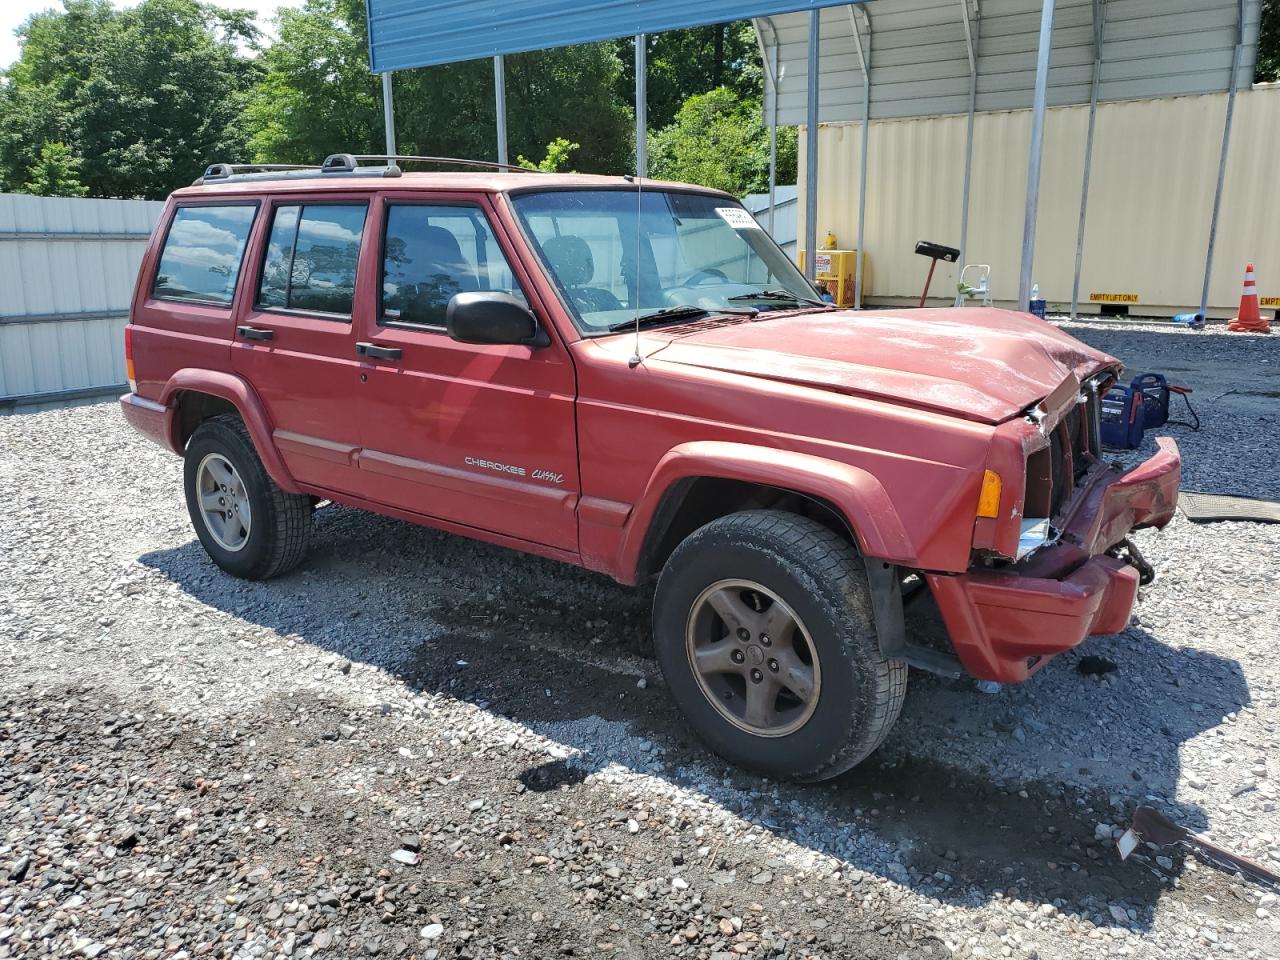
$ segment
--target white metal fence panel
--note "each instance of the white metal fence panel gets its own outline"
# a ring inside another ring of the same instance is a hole
[[[794,258],[797,254],[797,229],[799,188],[795,185],[778,185],[775,191],[775,203],[773,213],[772,237],[780,247]],[[770,220],[769,197],[767,193],[749,195],[743,199],[743,203],[761,225],[768,229]]]
[[[0,406],[73,398],[118,387],[125,381],[122,338],[136,274],[148,238],[163,206],[162,202],[40,197],[0,193]]]

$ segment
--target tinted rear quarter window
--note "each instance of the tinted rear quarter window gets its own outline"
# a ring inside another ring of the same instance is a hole
[[[176,210],[167,235],[153,288],[153,296],[159,299],[191,301],[228,306],[233,299],[245,248],[257,208],[255,204],[181,207]]]
[[[365,203],[277,206],[267,249],[258,300],[261,307],[349,317],[352,311],[358,259],[367,210]]]

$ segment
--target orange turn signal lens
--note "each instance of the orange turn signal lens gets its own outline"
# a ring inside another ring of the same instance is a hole
[[[999,514],[1002,489],[1002,482],[1000,476],[992,470],[985,470],[976,514],[980,518],[996,518]]]

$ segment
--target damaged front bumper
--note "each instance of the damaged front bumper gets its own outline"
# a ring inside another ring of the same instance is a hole
[[[972,568],[962,575],[925,574],[959,660],[973,677],[1008,683],[1023,681],[1053,656],[1074,648],[1088,636],[1120,632],[1127,625],[1139,584],[1139,569],[1106,553],[1123,542],[1133,528],[1165,526],[1176,509],[1181,460],[1175,442],[1168,438],[1158,438],[1159,453],[1129,472],[1104,475],[1084,490],[1062,520],[1062,531],[1056,542],[1007,569]]]

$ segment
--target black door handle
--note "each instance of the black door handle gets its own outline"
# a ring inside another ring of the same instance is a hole
[[[361,356],[373,358],[392,360],[399,360],[402,356],[402,348],[381,346],[371,343],[359,341],[356,345],[356,353]]]
[[[274,331],[269,329],[256,328],[251,326],[237,326],[237,333],[240,337],[246,340],[261,341],[269,341],[273,339],[274,335]]]

